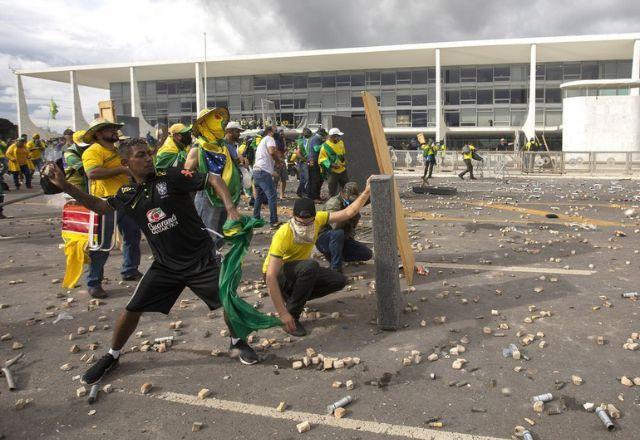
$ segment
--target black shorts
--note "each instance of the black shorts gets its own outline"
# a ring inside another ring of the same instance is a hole
[[[155,262],[150,267],[141,279],[126,307],[126,311],[137,312],[159,312],[167,315],[185,287],[189,287],[196,295],[206,303],[211,311],[222,306],[219,296],[219,280],[220,266],[212,254],[208,259],[204,259],[190,267],[180,271],[173,271]]]

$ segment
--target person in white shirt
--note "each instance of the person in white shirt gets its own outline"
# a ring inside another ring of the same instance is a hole
[[[261,218],[261,209],[263,201],[268,204],[270,213],[270,223],[273,228],[279,226],[277,211],[277,193],[273,178],[277,175],[275,168],[275,163],[277,155],[276,142],[273,136],[275,130],[275,126],[266,126],[264,129],[264,135],[257,147],[253,173],[254,184],[256,191],[253,214],[254,218]]]

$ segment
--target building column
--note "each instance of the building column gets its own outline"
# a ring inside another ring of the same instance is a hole
[[[131,109],[131,116],[134,117],[138,116],[136,113],[137,90],[137,86],[135,74],[135,70],[132,65],[130,68],[130,87]]]
[[[76,80],[76,71],[70,71],[69,74],[72,98],[71,100],[72,104],[72,129],[75,131],[83,129],[87,129],[89,125],[84,118],[82,111],[82,109],[79,92]]]
[[[529,96],[528,114],[521,130],[525,133],[526,138],[529,139],[535,136],[536,112],[536,81],[537,59],[537,48],[535,44],[532,44],[530,50],[530,73]]]
[[[636,40],[634,43],[632,63],[632,68],[631,79],[636,80],[640,80],[640,40]],[[640,88],[635,87],[631,88],[630,95],[635,96],[640,96]]]
[[[441,53],[440,49],[435,49],[435,59],[436,81],[436,108],[435,112],[436,120],[436,141],[442,141],[444,136],[443,123],[442,98],[441,75]]]
[[[22,136],[24,124],[23,121],[23,101],[25,101],[24,92],[20,75],[16,73],[16,102],[17,118],[18,132],[18,136]]]
[[[28,108],[22,82],[21,75],[16,74],[16,103],[17,115],[18,135],[26,134],[30,136],[36,133],[40,133],[45,138],[50,137],[54,134],[49,131],[44,129],[39,129],[29,117]]]
[[[203,95],[203,87],[201,70],[201,66],[199,62],[195,62],[195,71],[196,93],[196,102],[197,114],[199,114],[202,109],[206,107],[203,103],[204,102]]]

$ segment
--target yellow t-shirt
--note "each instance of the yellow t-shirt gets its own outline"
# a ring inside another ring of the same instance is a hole
[[[33,140],[32,140],[27,143],[27,149],[30,153],[30,157],[32,160],[36,160],[40,159],[45,148],[42,141],[41,140],[38,144]]]
[[[98,143],[94,143],[83,152],[82,157],[82,161],[87,176],[92,169],[100,167],[110,169],[122,166],[120,156],[117,150],[112,150],[102,146]],[[103,197],[112,196],[116,194],[120,187],[129,182],[128,176],[124,174],[120,174],[106,179],[89,180],[90,189],[90,193],[98,197]]]
[[[305,244],[294,243],[294,235],[288,222],[282,225],[274,235],[272,239],[268,254],[263,265],[263,273],[267,272],[269,261],[271,255],[282,259],[284,263],[292,261],[304,260],[309,258],[319,234],[320,230],[328,223],[329,217],[329,212],[323,211],[317,211],[315,219],[315,235],[313,243]]]

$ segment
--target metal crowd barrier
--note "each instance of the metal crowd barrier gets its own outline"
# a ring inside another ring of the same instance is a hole
[[[511,152],[502,152],[477,150],[479,155],[484,158],[484,162],[474,161],[474,168],[480,176],[486,174],[501,177],[520,175],[538,175],[543,174],[556,175],[585,175],[628,176],[640,175],[640,152],[624,152],[618,151],[596,152],[579,152],[545,151],[527,152],[523,151]],[[391,159],[395,170],[408,172],[422,170],[424,163],[421,150],[390,150]],[[465,167],[461,151],[448,151],[444,153],[439,151],[437,157],[436,172],[455,173],[462,171]]]

